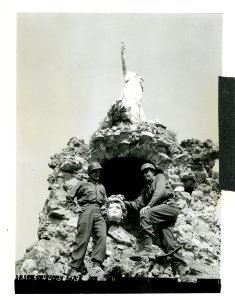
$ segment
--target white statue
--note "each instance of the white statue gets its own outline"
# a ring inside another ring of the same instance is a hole
[[[119,223],[120,223],[123,218],[123,214],[121,204],[118,200],[113,200],[109,205],[107,209],[107,218],[110,222]]]
[[[110,223],[118,225],[126,218],[127,214],[127,210],[125,204],[123,200],[121,200],[121,196],[117,195],[117,196],[114,195],[109,197],[104,209],[104,215],[105,217]]]
[[[128,70],[127,69],[126,65],[125,52],[125,45],[123,42],[121,45],[121,53],[122,67],[124,79],[124,87],[122,92],[121,97],[119,100],[121,99],[125,107],[128,109],[129,113],[129,118],[130,118],[132,122],[141,122],[146,120],[146,118],[141,104],[143,92],[143,78],[137,74]]]

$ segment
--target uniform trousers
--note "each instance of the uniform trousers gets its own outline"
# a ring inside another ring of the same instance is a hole
[[[178,247],[178,246],[174,238],[173,232],[173,228],[178,216],[179,210],[175,205],[170,205],[162,203],[164,204],[157,205],[148,209],[145,214],[140,216],[140,225],[144,235],[144,239],[148,240],[148,239],[153,237],[156,230],[157,230],[159,239],[164,252],[168,253],[168,252],[172,251]],[[182,256],[177,252],[172,255],[172,263],[176,266],[181,263],[185,263]]]
[[[105,258],[106,254],[106,223],[100,211],[100,207],[96,204],[92,205],[87,205],[82,207],[82,209],[79,214],[78,222],[77,227],[76,244],[73,250],[72,256],[72,260],[69,265],[78,269],[84,265],[84,259],[86,252],[90,236],[94,234],[96,241],[93,251],[92,260],[95,261],[103,262]]]

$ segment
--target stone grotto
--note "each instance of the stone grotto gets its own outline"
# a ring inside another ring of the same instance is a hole
[[[52,170],[48,177],[48,189],[49,193],[39,217],[38,240],[27,248],[23,258],[16,262],[16,275],[52,275],[65,276],[68,272],[68,263],[74,244],[79,206],[69,206],[65,199],[69,190],[79,181],[87,178],[87,169],[89,162],[98,160],[103,167],[100,181],[105,186],[108,196],[117,195],[124,197],[127,201],[134,200],[139,194],[144,185],[140,176],[140,166],[145,162],[151,162],[164,172],[175,192],[177,203],[181,210],[174,228],[174,233],[178,244],[182,247],[181,252],[188,264],[185,281],[196,282],[198,278],[219,278],[220,258],[220,224],[216,213],[216,209],[220,196],[218,181],[218,173],[213,170],[215,163],[218,158],[218,146],[210,140],[202,141],[195,139],[187,139],[178,144],[176,134],[158,121],[147,121],[139,123],[131,123],[126,116],[124,107],[118,109],[114,104],[97,130],[91,137],[89,144],[75,137],[70,138],[65,149],[51,156],[49,166]],[[129,210],[126,220],[121,226],[121,235],[118,227],[108,231],[106,259],[103,264],[105,269],[96,273],[92,268],[92,264],[90,259],[93,243],[91,237],[85,259],[88,273],[82,277],[84,281],[92,277],[103,281],[110,277],[174,278],[169,260],[154,263],[145,258],[139,261],[132,261],[129,256],[136,253],[142,248],[142,241],[139,233],[138,214]],[[156,241],[154,247],[161,254],[161,250]]]

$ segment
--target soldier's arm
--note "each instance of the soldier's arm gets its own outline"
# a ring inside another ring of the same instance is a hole
[[[74,200],[75,198],[76,196],[77,198],[77,193],[81,184],[79,181],[74,187],[72,187],[66,196],[66,199],[69,204],[75,204]]]
[[[107,201],[107,196],[106,191],[104,187],[105,186],[102,186],[103,198],[101,209],[101,213],[105,219],[107,216],[107,209],[106,205]]]
[[[158,174],[156,178],[154,183],[155,187],[154,192],[150,201],[148,205],[148,206],[152,207],[157,205],[161,203],[165,196],[166,192],[166,179],[164,175],[162,174]]]
[[[129,202],[130,201],[124,201],[124,202],[128,208],[129,207],[130,207],[136,210],[138,210],[140,209],[144,206],[144,202],[142,192],[141,194],[138,198],[134,200]]]
[[[106,191],[104,187],[103,185],[103,187],[104,197],[103,202],[104,204],[107,200],[107,196]]]

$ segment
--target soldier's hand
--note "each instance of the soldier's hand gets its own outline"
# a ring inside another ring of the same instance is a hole
[[[140,211],[140,215],[146,214],[147,209],[151,207],[150,206],[147,206],[143,207]]]

